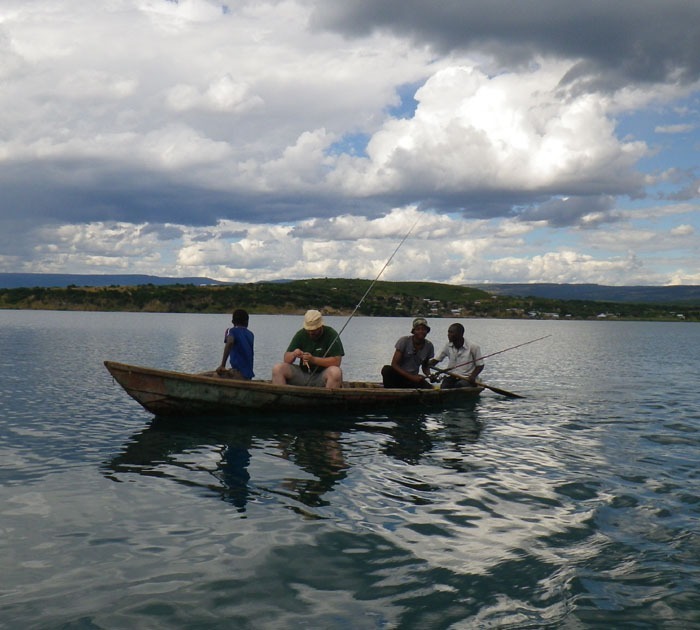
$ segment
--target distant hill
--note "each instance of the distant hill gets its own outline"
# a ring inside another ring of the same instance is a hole
[[[593,284],[517,283],[501,284],[472,284],[468,286],[488,293],[508,297],[528,297],[561,300],[579,300],[608,302],[649,304],[653,303],[700,304],[700,285],[660,286],[613,286]],[[170,285],[223,286],[234,284],[220,281],[205,277],[165,277],[135,274],[53,274],[31,273],[0,273],[0,289],[29,288],[39,287],[44,288],[129,286],[153,285],[158,286]],[[267,284],[290,284],[290,280],[267,281]]]
[[[207,278],[154,278],[150,276],[124,276],[123,284],[115,284],[121,277],[111,275],[108,286],[78,286],[74,283],[66,286],[0,288],[0,309],[27,310],[62,310],[114,312],[223,313],[242,305],[252,314],[300,314],[310,308],[317,308],[330,315],[341,315],[356,312],[360,315],[390,317],[414,317],[418,314],[436,317],[471,318],[622,319],[628,320],[700,322],[700,300],[650,303],[549,298],[532,296],[497,295],[489,285],[489,292],[466,286],[425,282],[373,282],[367,279],[320,278],[285,282],[231,283],[206,284]],[[611,297],[620,298],[623,294],[617,293]]]
[[[0,273],[0,288],[69,287],[67,286],[88,287],[121,286],[160,285],[182,284],[199,286],[204,285],[223,285],[227,283],[204,277],[188,277],[178,278],[133,274],[108,274],[104,275],[82,274],[54,274],[32,273]]]
[[[674,303],[691,302],[700,303],[700,286],[696,285],[661,286],[612,286],[593,284],[569,284],[535,283],[533,284],[471,284],[467,286],[483,290],[493,294],[512,297],[534,297],[561,300],[583,300],[630,303]]]

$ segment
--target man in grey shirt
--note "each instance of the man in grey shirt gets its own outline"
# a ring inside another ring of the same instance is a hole
[[[385,365],[381,370],[384,387],[389,388],[432,388],[432,384],[425,379],[430,375],[429,364],[434,355],[434,346],[426,337],[430,330],[426,318],[418,317],[413,320],[411,335],[401,337],[395,344],[395,351],[390,365]]]

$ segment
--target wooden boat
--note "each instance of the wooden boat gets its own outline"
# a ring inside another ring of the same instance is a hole
[[[359,382],[345,382],[342,388],[303,387],[273,384],[268,381],[253,381],[237,380],[219,376],[214,372],[193,374],[136,366],[105,360],[105,367],[127,393],[150,412],[158,416],[171,416],[193,414],[224,414],[241,410],[300,411],[316,410],[371,411],[403,405],[444,407],[475,399],[484,388],[479,386],[453,389],[402,389],[384,388],[381,383]]]

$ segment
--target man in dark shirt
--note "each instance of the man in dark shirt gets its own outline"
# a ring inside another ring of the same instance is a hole
[[[308,310],[305,315],[303,328],[294,335],[283,357],[283,362],[276,364],[272,370],[272,384],[285,385],[310,386],[332,388],[342,387],[342,371],[340,367],[344,351],[339,335],[333,328],[324,325],[321,313],[316,310]],[[294,364],[299,358],[299,365]]]

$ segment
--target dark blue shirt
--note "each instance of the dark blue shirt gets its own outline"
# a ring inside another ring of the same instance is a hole
[[[225,343],[230,337],[234,337],[234,343],[229,355],[229,360],[231,368],[238,370],[245,378],[252,379],[254,376],[253,368],[254,356],[254,335],[249,329],[240,326],[227,329],[225,336]]]

